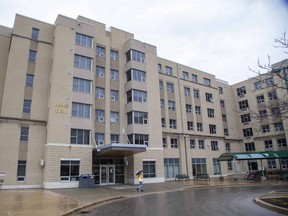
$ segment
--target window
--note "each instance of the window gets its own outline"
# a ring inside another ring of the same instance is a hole
[[[264,103],[265,99],[264,101],[264,95],[261,95],[256,97],[258,105],[259,104]]]
[[[211,141],[211,150],[214,151],[219,151],[218,142],[216,141]]]
[[[31,107],[32,101],[30,100],[24,100],[23,105],[23,113],[31,113]]]
[[[190,131],[194,130],[193,129],[193,122],[189,122],[188,120],[187,125],[187,129]]]
[[[96,145],[104,145],[104,139],[105,141],[104,137],[104,133],[95,133],[95,139]]]
[[[105,91],[104,88],[96,87],[96,98],[99,99],[104,99],[105,95]]]
[[[105,74],[105,68],[104,67],[96,66],[96,75],[97,77],[101,77],[104,78]]]
[[[110,52],[110,59],[113,61],[118,61],[119,59],[119,55],[118,51],[112,50]]]
[[[281,168],[284,169],[288,169],[288,159],[281,159]]]
[[[166,127],[166,119],[165,118],[161,118],[161,123],[162,127]]]
[[[220,160],[219,162],[218,158],[213,158],[213,167],[214,175],[217,175],[221,174]]]
[[[129,137],[128,138],[131,144],[139,144],[148,146],[149,142],[149,135],[143,134],[131,134],[127,136]]]
[[[178,158],[164,158],[164,166],[165,178],[175,178],[178,173],[179,175],[180,169],[180,163]]]
[[[86,35],[78,33],[76,33],[75,42],[76,45],[88,48],[93,48],[93,37]]]
[[[85,118],[89,118],[90,120],[91,116],[91,105],[89,104],[85,104],[72,102],[72,117]]]
[[[265,140],[264,142],[265,150],[272,150],[273,148],[273,144],[272,140]]]
[[[276,100],[278,98],[277,95],[276,91],[270,91],[272,92],[268,92],[268,96],[270,101],[272,100]]]
[[[26,87],[33,87],[34,75],[27,74],[26,77]]]
[[[245,115],[241,115],[241,122],[243,123],[247,123],[251,121],[251,119],[250,114],[243,114]]]
[[[128,103],[132,101],[136,102],[145,103],[147,102],[147,92],[145,91],[138,90],[132,89],[127,92],[127,103]]]
[[[138,124],[147,125],[148,123],[148,113],[146,112],[132,111],[128,113],[127,114],[127,118],[128,124]]]
[[[166,68],[166,74],[170,76],[172,76],[172,68],[168,66],[164,67]]]
[[[126,74],[126,78],[127,82],[131,80],[138,81],[144,83],[146,83],[146,72],[139,70],[135,69],[131,69],[127,71]]]
[[[113,144],[119,143],[119,135],[117,134],[111,134],[110,139],[112,144],[115,143]]]
[[[205,78],[203,79],[204,81],[204,85],[209,86],[211,86],[211,82],[210,79]]]
[[[272,115],[277,116],[281,116],[281,112],[279,107],[276,107],[271,109]]]
[[[80,166],[80,161],[76,160],[61,160],[60,171],[60,177],[61,181],[78,181],[80,173],[79,174]]]
[[[223,94],[223,88],[222,87],[218,87],[218,90],[219,94]]]
[[[250,142],[252,143],[245,143],[245,148],[246,152],[255,151],[255,146],[254,142]]]
[[[267,160],[268,168],[269,169],[276,169],[276,163],[275,159],[269,159]]]
[[[253,132],[252,128],[246,128],[248,129],[243,129],[243,135],[245,138],[249,138],[253,136]]]
[[[99,122],[104,122],[105,118],[104,115],[105,117],[105,111],[104,110],[100,110],[96,109],[96,121]]]
[[[119,92],[116,90],[111,90],[110,93],[110,97],[111,101],[119,101]]]
[[[207,108],[208,117],[210,118],[214,118],[215,117],[214,113],[215,115],[214,109]]]
[[[111,112],[110,115],[110,122],[115,123],[119,123],[119,112]]]
[[[262,118],[266,118],[267,116],[267,110],[266,109],[264,110],[260,110],[259,113],[259,117]]]
[[[195,112],[197,115],[201,115],[201,107],[199,106],[195,106]]]
[[[227,122],[227,118],[226,114],[222,114],[222,120],[223,122]]]
[[[225,150],[227,151],[231,151],[231,144],[229,143],[225,143]]]
[[[119,74],[118,70],[111,69],[110,72],[110,76],[111,80],[119,80]]]
[[[193,176],[196,176],[198,174],[207,174],[207,169],[206,158],[192,158],[192,168]]]
[[[74,57],[74,67],[77,68],[86,70],[90,70],[90,71],[92,70],[93,60],[92,58],[88,57],[75,54]]]
[[[164,99],[160,99],[160,107],[163,108],[164,108]]]
[[[193,93],[194,97],[195,98],[199,99],[199,90],[197,89],[193,89]]]
[[[184,87],[184,95],[186,96],[190,96],[190,88],[186,87]]]
[[[176,138],[171,138],[171,148],[178,148],[178,139]]]
[[[240,101],[239,104],[239,109],[241,110],[245,110],[249,107],[248,104],[248,100],[243,100],[245,101]]]
[[[33,40],[38,40],[39,34],[39,29],[35,28],[32,28],[32,32],[31,37]]]
[[[176,120],[172,119],[169,120],[170,128],[172,129],[176,129],[177,127]]]
[[[282,138],[283,139],[277,139],[277,142],[278,148],[282,148],[287,147],[287,144],[286,139]]]
[[[263,125],[261,126],[262,132],[263,133],[265,133],[270,132],[270,128],[269,125]]]
[[[267,86],[273,86],[274,84],[274,82],[273,77],[272,77],[265,79],[265,82]]]
[[[229,171],[232,171],[233,170],[232,161],[227,161],[227,166]]]
[[[71,132],[70,143],[72,144],[76,144],[89,145],[90,137],[90,131],[88,130],[79,129],[75,129],[71,128]]]
[[[73,92],[75,92],[91,94],[91,90],[92,82],[91,80],[87,80],[73,77]]]
[[[171,110],[175,110],[175,102],[173,101],[168,101],[168,109]]]
[[[188,72],[183,71],[183,79],[188,80],[189,79],[189,75]]]
[[[240,98],[241,97],[244,96],[247,92],[246,91],[246,87],[244,86],[242,87],[241,87],[237,89],[236,88],[237,94]]]
[[[105,48],[103,47],[97,46],[96,49],[96,55],[100,57],[105,57]]]
[[[160,64],[158,64],[158,72],[161,73],[162,71],[162,65]]]
[[[162,90],[163,90],[163,81],[161,79],[159,82],[159,89]]]
[[[156,161],[143,161],[143,174],[144,178],[151,178],[156,177]]]
[[[171,83],[167,83],[167,92],[172,93],[174,92],[174,85]]]
[[[23,182],[25,181],[26,173],[26,160],[20,160],[18,161],[17,170],[17,182]]]
[[[284,131],[283,123],[281,122],[277,122],[279,123],[274,123],[275,132],[276,131]]]
[[[197,123],[197,131],[202,132],[203,132],[203,124],[201,123]]]
[[[216,125],[209,124],[209,130],[210,134],[216,134]]]
[[[192,113],[192,105],[188,104],[186,104],[186,113]]]
[[[229,130],[226,128],[224,128],[224,134],[225,136],[229,136]]]
[[[209,93],[205,93],[206,100],[207,102],[211,102],[214,103],[213,96],[213,95]]]
[[[23,142],[28,142],[29,131],[29,127],[23,127],[22,125],[20,133],[20,141]]]
[[[263,88],[262,87],[262,82],[260,81],[254,83],[254,88],[255,90]]]
[[[133,50],[132,49],[127,52],[126,53],[126,62],[129,62],[131,60],[143,63],[145,63],[145,53],[143,53],[139,51]]]
[[[201,149],[205,149],[205,145],[204,140],[198,140],[198,148]]]
[[[163,148],[167,148],[167,141],[166,137],[163,137],[162,140]]]
[[[225,101],[224,100],[220,100],[220,107],[224,109],[225,107]]]
[[[197,83],[198,82],[197,77],[197,75],[193,74],[192,75],[192,82]]]
[[[190,139],[190,149],[196,149],[195,139],[194,141],[194,139]]]
[[[29,51],[29,62],[32,63],[36,63],[36,53],[38,52],[30,50]]]

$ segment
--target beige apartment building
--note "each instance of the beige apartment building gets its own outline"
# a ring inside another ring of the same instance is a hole
[[[208,173],[211,177],[228,176],[235,173],[258,169],[260,165],[259,160],[239,161],[234,160],[220,162],[219,157],[224,153],[230,152],[287,151],[287,121],[279,117],[268,117],[267,112],[277,113],[277,100],[287,97],[285,90],[269,88],[274,79],[268,75],[261,83],[255,78],[233,85],[217,79],[214,75],[198,70],[158,57],[156,47],[135,39],[133,34],[112,27],[108,28],[102,23],[80,16],[76,20],[60,15],[56,19],[55,24],[50,24],[20,15],[16,15],[13,28],[0,26],[0,174],[1,189],[30,188],[66,188],[79,187],[79,178],[93,177],[95,185],[130,184],[137,184],[136,171],[143,169],[145,183],[162,182],[175,179],[176,174],[183,173],[192,177],[199,173]],[[288,169],[288,159],[261,161],[261,166],[271,169]],[[273,102],[275,106],[265,112],[264,100]],[[253,119],[251,114],[256,110],[261,113],[262,120]]]

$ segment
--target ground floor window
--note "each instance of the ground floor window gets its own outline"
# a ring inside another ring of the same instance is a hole
[[[232,161],[227,161],[228,170],[231,171],[233,170]]]
[[[156,161],[143,161],[143,166],[144,178],[149,178],[156,177]]]
[[[23,182],[25,181],[26,171],[26,161],[22,160],[20,160],[18,161],[17,174],[17,181],[19,182]]]
[[[60,171],[60,177],[61,181],[78,181],[79,179],[80,161],[76,160],[61,160]]]
[[[207,169],[206,158],[192,158],[192,166],[193,176],[196,176],[198,174],[207,174]]]
[[[268,161],[268,169],[276,169],[276,163],[275,159],[268,159],[267,163]]]
[[[250,160],[249,159],[248,164],[249,171],[256,170],[258,170],[258,165],[256,160]]]
[[[179,174],[180,167],[179,162],[179,158],[166,158],[165,157],[164,162],[165,178],[175,178],[176,175]]]
[[[284,169],[288,169],[288,159],[281,159],[281,168]]]
[[[221,173],[220,160],[219,162],[218,158],[213,158],[213,165],[214,175],[222,174]]]

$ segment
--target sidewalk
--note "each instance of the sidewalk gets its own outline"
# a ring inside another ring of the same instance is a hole
[[[276,185],[288,185],[288,182],[269,181],[260,183],[239,181],[234,182],[230,180],[219,181],[218,179],[212,179],[210,181],[201,180],[203,181],[186,181],[158,183],[144,185],[145,192],[136,192],[136,185],[102,186],[98,186],[94,188],[55,189],[55,190],[32,189],[20,190],[0,190],[0,208],[1,216],[26,215],[32,216],[35,215],[47,216],[56,215],[69,215],[69,214],[93,205],[103,203],[109,201],[123,198],[140,196],[147,194],[181,190],[198,187],[222,187],[258,185],[267,185],[271,184]],[[281,196],[288,198],[288,189],[284,192],[281,192]],[[277,193],[271,193],[266,195],[270,197],[275,197]],[[263,196],[258,198],[261,201],[268,197]]]

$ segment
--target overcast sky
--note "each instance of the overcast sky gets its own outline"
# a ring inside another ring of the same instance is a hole
[[[12,27],[16,13],[53,24],[58,14],[64,15],[76,19],[80,15],[129,32],[134,34],[135,39],[157,46],[158,56],[167,59],[213,74],[219,79],[225,80],[232,84],[242,81],[255,75],[247,69],[249,67],[257,69],[257,62],[258,58],[265,63],[267,62],[267,54],[271,56],[272,63],[288,58],[288,54],[283,54],[283,50],[274,48],[274,39],[283,36],[283,32],[288,30],[288,0],[169,0],[62,0],[46,0],[42,1],[36,0],[0,0],[0,25]]]

